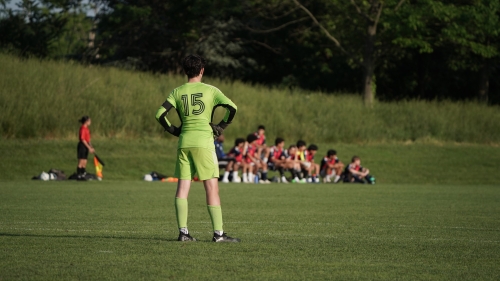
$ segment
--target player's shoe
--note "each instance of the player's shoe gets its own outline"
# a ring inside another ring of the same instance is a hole
[[[241,178],[239,177],[235,178],[233,178],[232,182],[235,183],[241,183]]]
[[[285,176],[284,175],[281,179],[281,183],[288,184],[289,183]]]
[[[215,242],[219,243],[220,242],[238,242],[242,241],[238,238],[233,238],[226,235],[226,233],[221,234],[223,235],[219,235],[215,233],[214,234],[212,241]]]
[[[375,178],[374,177],[370,177],[369,182],[371,184],[375,184]]]
[[[306,179],[307,183],[313,183],[313,181],[312,177],[307,177],[307,181]]]
[[[196,241],[196,239],[192,237],[188,234],[185,234],[181,232],[182,233],[179,233],[178,241],[188,242],[191,241]]]
[[[262,184],[270,184],[271,182],[270,181],[266,179],[267,180],[260,180],[259,183]]]
[[[307,183],[307,181],[304,177],[303,179],[301,179],[300,178],[299,183]]]
[[[225,183],[229,183],[229,182],[228,178],[223,178],[222,182]]]
[[[313,182],[316,183],[320,183],[320,181],[318,177],[319,176],[315,176],[313,179]]]

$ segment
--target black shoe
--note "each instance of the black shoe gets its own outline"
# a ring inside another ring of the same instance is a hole
[[[190,234],[179,233],[178,241],[195,241],[197,240],[189,235]]]
[[[214,234],[212,241],[215,242],[238,242],[242,241],[238,238],[233,238],[226,235],[226,233],[221,234],[223,235],[219,235],[215,233]]]

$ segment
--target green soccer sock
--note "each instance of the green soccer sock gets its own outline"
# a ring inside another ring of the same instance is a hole
[[[222,215],[221,206],[215,206],[207,205],[208,211],[210,215],[212,222],[214,232],[217,231],[223,232],[223,224]]]
[[[178,226],[179,229],[183,228],[187,228],[188,208],[188,203],[187,199],[179,198],[175,197],[175,204],[176,214]]]

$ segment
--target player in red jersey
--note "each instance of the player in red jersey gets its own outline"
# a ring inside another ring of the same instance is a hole
[[[319,183],[319,179],[317,175],[320,173],[320,165],[314,163],[314,157],[317,152],[318,148],[318,146],[314,144],[312,144],[308,146],[308,148],[304,152],[305,161],[302,164],[304,167],[304,163],[308,163],[305,166],[308,166],[307,170],[309,175],[307,179],[307,182],[312,183]]]
[[[77,174],[79,179],[84,177],[86,173],[86,168],[87,160],[89,152],[93,154],[95,151],[91,144],[90,139],[90,131],[88,127],[91,125],[91,120],[89,116],[84,116],[78,121],[82,124],[79,131],[79,142],[77,146],[77,160],[78,158]]]
[[[337,152],[334,150],[328,150],[327,154],[323,159],[321,162],[321,170],[320,174],[323,178],[324,183],[328,183],[332,181],[331,177],[334,177],[334,183],[336,183],[340,180],[340,176],[344,167],[344,164],[339,160],[337,156]]]
[[[366,183],[375,184],[375,179],[372,175],[368,174],[371,172],[368,169],[361,166],[361,162],[360,157],[356,156],[353,156],[351,163],[346,167],[346,177],[344,181],[346,182],[359,183]]]
[[[244,158],[245,145],[246,141],[242,138],[237,138],[235,141],[235,146],[229,151],[228,156],[233,157],[235,160],[233,167],[233,182],[237,183],[241,183],[241,179],[238,175],[238,171],[241,167],[243,169],[241,170],[246,170],[246,162]]]
[[[278,137],[275,141],[275,146],[271,147],[269,151],[268,167],[274,170],[278,170],[280,174],[280,178],[282,183],[289,183],[284,175],[284,169],[286,169],[287,165],[286,166],[286,161],[283,156],[285,142],[283,138]]]
[[[258,157],[257,152],[258,151],[257,138],[254,134],[247,135],[247,143],[248,143],[245,156],[246,162],[246,171],[248,172],[248,176],[244,169],[243,178],[243,183],[251,183],[255,178],[259,170],[262,170],[261,177],[259,180],[259,183],[271,183],[267,178],[267,164],[265,163]]]
[[[257,138],[256,144],[257,148],[257,150],[256,154],[259,158],[259,160],[262,156],[262,161],[267,164],[270,152],[270,148],[267,146],[266,141],[265,130],[265,126],[263,125],[259,125],[258,128],[257,132],[254,133]]]
[[[291,172],[292,176],[292,180],[296,178],[296,170],[300,168],[300,164],[295,160],[296,148],[295,146],[291,146],[288,150],[284,149],[285,143],[283,138],[278,137],[275,141],[275,146],[271,147],[269,155],[268,167],[274,170],[278,170],[280,174],[280,183],[288,183],[288,181],[284,175],[284,170],[287,169]],[[289,154],[289,150],[294,155],[293,157]]]

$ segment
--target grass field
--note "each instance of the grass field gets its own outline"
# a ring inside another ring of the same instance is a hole
[[[190,197],[189,231],[201,241],[193,243],[176,242],[177,233],[173,203],[175,184],[140,181],[143,175],[153,170],[171,175],[175,160],[175,142],[162,139],[110,139],[95,141],[96,149],[106,161],[103,182],[50,182],[30,181],[31,176],[52,168],[60,168],[70,173],[74,171],[76,143],[68,140],[0,140],[0,187],[0,280],[269,280],[343,280],[347,279],[382,280],[498,280],[500,276],[500,182],[498,175],[500,149],[496,146],[464,144],[397,143],[356,145],[352,144],[319,144],[321,156],[328,148],[336,148],[344,162],[357,153],[377,178],[378,184],[374,186],[338,184],[279,185],[221,184],[225,229],[229,234],[243,239],[241,244],[223,245],[211,243],[211,226],[205,203],[202,185],[194,182]]]
[[[318,164],[328,149],[336,149],[340,158],[344,163],[348,163],[353,155],[361,156],[363,166],[368,167],[379,183],[446,184],[500,184],[499,170],[500,148],[496,146],[469,144],[389,143],[359,145],[355,144],[338,144],[318,143],[319,151],[315,159]],[[143,175],[155,171],[169,175],[173,174],[176,158],[176,143],[165,139],[109,139],[95,141],[94,145],[101,158],[105,161],[104,174],[105,180],[141,180]],[[76,170],[76,140],[0,140],[0,181],[21,180],[26,180],[52,168],[63,169],[68,176]],[[227,152],[232,142],[228,140],[225,146]],[[88,164],[88,171],[93,172],[93,164]]]
[[[177,234],[173,203],[175,184],[121,181],[95,182],[55,182],[3,181],[0,187],[0,280],[298,280],[498,280],[500,276],[500,185],[407,185],[385,184],[373,186],[331,185],[240,185],[230,184],[221,186],[225,231],[242,239],[242,244],[211,244],[211,228],[201,184],[195,183],[190,194],[190,230],[200,241],[192,243],[175,242]]]

